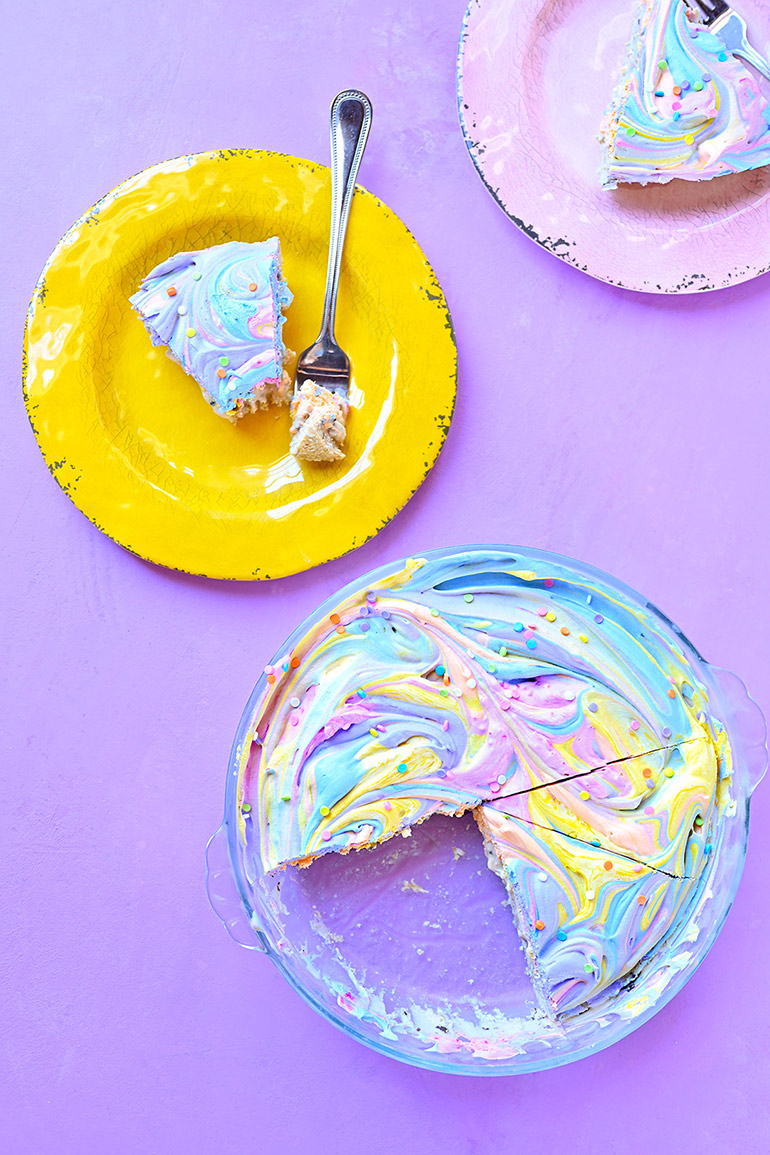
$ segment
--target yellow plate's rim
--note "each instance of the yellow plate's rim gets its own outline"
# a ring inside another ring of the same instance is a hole
[[[141,177],[160,174],[171,165],[188,162],[190,167],[199,162],[238,156],[258,159],[274,157],[307,165],[316,170],[328,170],[328,166],[315,161],[274,150],[251,148],[218,148],[177,155],[139,170],[119,183],[95,202],[70,225],[52,250],[37,279],[26,311],[22,352],[22,390],[26,413],[37,445],[47,469],[61,490],[80,513],[102,534],[122,549],[141,560],[165,570],[216,582],[223,581],[250,583],[276,581],[318,568],[358,550],[378,535],[408,504],[425,481],[438,460],[447,438],[455,412],[458,380],[458,358],[456,332],[445,293],[431,264],[413,233],[398,215],[376,195],[357,183],[355,189],[396,218],[419,254],[438,293],[432,303],[444,312],[453,354],[451,375],[452,393],[447,420],[438,427],[435,448],[429,451],[427,464],[413,489],[382,522],[360,541],[311,564],[288,569],[282,573],[265,576],[217,575],[170,564],[123,542],[84,509],[60,478],[54,461],[50,460],[35,424],[31,399],[27,387],[29,364],[29,334],[35,308],[45,302],[47,273],[68,243],[70,236],[106,205],[121,196],[126,188]]]

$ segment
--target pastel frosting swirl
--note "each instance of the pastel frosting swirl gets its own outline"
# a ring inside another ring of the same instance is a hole
[[[718,34],[710,32],[681,0],[648,0],[638,12],[637,28],[629,46],[629,60],[601,130],[605,153],[602,182],[608,189],[625,182],[660,183],[674,179],[701,180],[770,164],[770,109],[762,80],[728,50]]]
[[[209,403],[220,415],[234,415],[242,407],[259,407],[272,401],[287,402],[289,395],[283,380],[283,309],[291,303],[292,295],[282,275],[279,241],[274,237],[261,242],[229,242],[198,251],[178,253],[152,269],[130,301],[147,327],[153,344],[167,346],[169,354],[199,383]]]
[[[530,956],[536,988],[549,1012],[569,1010],[617,981],[667,934],[696,892],[720,825],[720,772],[729,772],[730,754],[722,724],[709,713],[708,695],[688,646],[663,617],[610,583],[553,562],[544,574],[540,558],[482,549],[454,556],[411,560],[374,584],[351,594],[306,633],[267,673],[239,781],[240,828],[247,871],[253,879],[291,863],[306,864],[319,854],[371,846],[437,813],[454,814],[472,807],[485,838],[490,864],[505,880]]]

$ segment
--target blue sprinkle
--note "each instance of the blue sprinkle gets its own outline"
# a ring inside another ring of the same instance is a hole
[[[595,713],[598,711],[598,704],[594,702],[591,702],[588,707],[588,708],[590,712]]]
[[[669,727],[665,727],[662,729],[662,733],[663,737],[668,738],[671,736],[672,732],[670,728]]]
[[[529,649],[535,649],[537,644],[535,639],[533,638],[528,640],[527,640],[526,644]]]
[[[442,665],[436,665],[436,674],[443,677],[445,673],[445,667]]]
[[[604,620],[603,616],[602,615],[598,613],[594,615],[594,620],[597,624],[601,624]]]
[[[397,772],[402,773],[406,773],[408,769],[407,763],[402,763],[397,766]]]
[[[717,59],[721,62],[726,62],[727,60],[727,54],[724,52],[720,52],[718,55]]]
[[[446,778],[447,774],[448,773],[444,770],[441,770],[437,771],[437,776],[441,778]]]
[[[382,613],[382,617],[387,620],[389,620],[391,616],[389,611],[383,609]]]
[[[704,854],[709,855],[712,851],[712,846],[710,843],[706,843],[704,847]]]
[[[672,118],[675,122],[676,121],[680,118],[680,114],[677,110],[672,114]]]
[[[361,689],[360,688],[357,692],[358,696],[363,699],[367,696],[365,690]]]
[[[558,930],[556,936],[559,941],[565,941],[567,937],[566,933],[562,930]]]
[[[685,80],[684,80],[680,83],[679,87],[684,91],[690,87],[690,85],[689,81]]]
[[[656,91],[654,94],[655,96],[660,98],[665,96],[665,93],[662,91]]]
[[[522,632],[524,629],[523,623],[519,622],[516,622],[513,627],[516,632]]]
[[[369,631],[371,627],[369,622],[364,621],[360,623],[360,629],[363,634]]]
[[[284,664],[283,667],[284,672],[288,672],[289,668],[289,666],[288,662]]]
[[[599,840],[591,840],[591,845],[597,848],[598,848],[602,845],[601,844]]]

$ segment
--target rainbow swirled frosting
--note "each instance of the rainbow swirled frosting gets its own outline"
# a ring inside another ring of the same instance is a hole
[[[199,383],[207,400],[218,414],[232,419],[271,403],[288,404],[291,384],[282,367],[285,351],[281,335],[284,319],[281,311],[293,298],[282,275],[279,241],[274,237],[262,242],[229,242],[198,251],[178,253],[152,269],[130,301],[147,328],[154,345],[166,345],[169,353]]]
[[[307,865],[318,855],[372,846],[437,813],[456,814],[472,807],[485,840],[490,865],[505,881],[542,1009],[551,1014],[574,1010],[602,991],[606,994],[661,947],[699,893],[705,867],[718,842],[732,763],[724,727],[709,711],[708,693],[691,660],[694,653],[665,618],[615,583],[561,562],[488,548],[412,560],[345,598],[267,671],[248,750],[242,756],[238,788],[239,828],[247,874],[253,879],[291,864]]]
[[[760,77],[730,52],[717,33],[710,32],[681,0],[642,0],[629,50],[628,61],[600,131],[605,153],[601,177],[604,188],[613,188],[622,183],[664,183],[674,179],[701,180],[770,164],[770,110]]]

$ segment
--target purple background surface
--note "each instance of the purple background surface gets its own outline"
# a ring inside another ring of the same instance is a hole
[[[146,1],[65,5],[49,0],[5,12],[6,58],[0,77],[7,111],[1,212],[6,235],[0,272],[3,595],[2,676],[9,708],[2,728],[2,1005],[0,1150],[13,1153],[200,1153],[386,1150],[401,1153],[767,1151],[770,1145],[767,1105],[770,788],[757,792],[746,875],[732,914],[712,954],[684,992],[651,1022],[611,1050],[564,1069],[518,1078],[475,1080],[417,1071],[367,1051],[321,1020],[295,996],[267,960],[232,944],[206,904],[202,848],[220,819],[229,742],[259,669],[301,617],[344,582],[385,560],[444,545],[491,539],[556,549],[604,567],[648,595],[678,622],[711,661],[738,672],[768,713],[767,513],[768,509],[767,277],[715,295],[676,299],[644,297],[598,284],[537,249],[503,216],[474,173],[457,124],[454,72],[463,1],[285,0],[280,6]],[[404,512],[358,553],[298,577],[264,585],[229,585],[172,574],[135,559],[98,533],[64,497],[45,470],[24,413],[19,382],[23,317],[35,280],[50,251],[75,218],[125,177],[173,155],[217,147],[256,146],[327,161],[327,108],[336,90],[359,85],[373,100],[376,118],[360,179],[415,232],[445,289],[457,328],[461,380],[454,424],[436,469]]]

